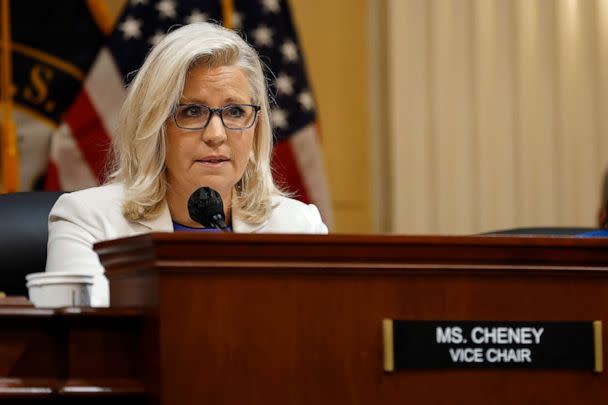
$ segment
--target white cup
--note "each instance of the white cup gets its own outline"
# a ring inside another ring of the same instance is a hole
[[[29,298],[35,307],[46,308],[52,308],[76,306],[91,306],[91,295],[94,276],[88,273],[60,272],[51,272],[33,273],[26,276]]]

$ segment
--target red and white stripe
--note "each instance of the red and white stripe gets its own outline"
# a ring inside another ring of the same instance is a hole
[[[50,159],[45,188],[71,191],[94,186],[102,183],[107,155],[109,151],[112,134],[116,127],[117,116],[126,94],[120,74],[109,51],[104,47],[99,54],[86,79],[82,89],[64,116],[62,125],[56,130],[51,139]]]
[[[331,228],[333,221],[333,212],[327,179],[325,173],[321,147],[319,141],[319,137],[316,124],[310,124],[293,134],[286,140],[275,145],[273,156],[273,164],[279,185],[283,185],[289,190],[297,190],[296,198],[302,201],[315,204],[318,208],[325,223]]]

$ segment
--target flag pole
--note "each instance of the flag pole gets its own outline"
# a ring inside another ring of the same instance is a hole
[[[223,0],[222,3],[222,19],[224,27],[231,29],[235,28],[234,27],[233,21],[234,9],[234,1],[232,0]]]
[[[2,67],[2,74],[0,80],[1,93],[0,94],[0,103],[2,107],[2,121],[0,130],[2,173],[3,188],[2,192],[9,193],[18,191],[19,187],[19,173],[18,164],[19,160],[17,151],[16,128],[13,117],[12,92],[12,71],[10,31],[10,13],[9,0],[1,0],[2,21],[1,44],[2,52],[0,56],[0,60]]]

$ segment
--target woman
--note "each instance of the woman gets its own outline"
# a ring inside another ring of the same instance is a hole
[[[131,85],[120,115],[117,133],[113,141],[114,165],[109,184],[64,195],[56,203],[49,216],[49,231],[47,271],[63,270],[92,271],[96,277],[91,301],[93,306],[107,306],[109,302],[108,283],[98,258],[92,247],[95,242],[155,231],[200,230],[201,225],[191,220],[186,203],[191,194],[202,186],[210,187],[221,195],[228,224],[234,232],[328,233],[316,207],[285,197],[273,183],[270,164],[272,139],[266,83],[258,55],[245,41],[232,31],[207,23],[198,23],[185,26],[172,32],[153,48]]]

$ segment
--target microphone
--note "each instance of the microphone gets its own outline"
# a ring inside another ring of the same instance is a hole
[[[202,187],[193,192],[188,201],[188,209],[190,218],[207,228],[215,228],[222,231],[227,231],[227,226],[225,222],[225,217],[222,199],[219,193],[213,189],[208,187]]]

